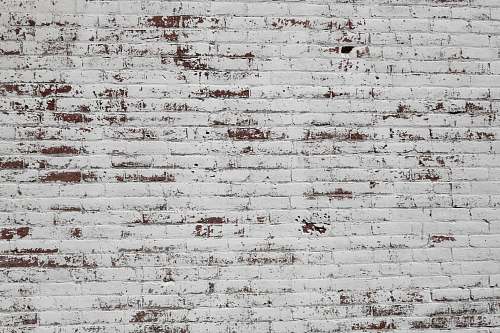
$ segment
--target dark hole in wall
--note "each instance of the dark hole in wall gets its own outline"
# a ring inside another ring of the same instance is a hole
[[[343,46],[341,49],[341,53],[345,53],[343,54],[350,53],[353,49],[354,47],[352,46]]]

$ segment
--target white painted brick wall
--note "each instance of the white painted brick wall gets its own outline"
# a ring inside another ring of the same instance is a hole
[[[71,333],[91,332],[130,333],[335,332],[366,331],[500,333],[500,119],[500,2],[496,0],[353,0],[201,1],[103,0],[0,0],[0,333]]]

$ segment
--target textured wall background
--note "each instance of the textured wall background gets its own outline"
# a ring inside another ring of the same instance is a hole
[[[500,62],[500,2],[496,0],[416,0],[258,1],[236,2],[200,1],[0,0],[0,332],[137,332],[173,333],[407,331],[500,332],[500,160],[499,156]]]

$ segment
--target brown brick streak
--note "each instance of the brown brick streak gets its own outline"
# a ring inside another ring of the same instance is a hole
[[[29,227],[20,227],[18,228],[8,228],[0,229],[0,240],[10,240],[14,238],[15,237],[22,238],[26,237],[29,233]]]
[[[500,117],[500,4],[493,0],[406,0],[252,1],[192,0],[188,1],[0,0],[0,332],[245,333],[419,332],[500,333]]]

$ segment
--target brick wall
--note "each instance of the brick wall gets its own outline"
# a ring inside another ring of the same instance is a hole
[[[496,0],[336,0],[223,2],[219,1],[87,0],[0,0],[0,332],[83,333],[353,332],[362,331],[435,332],[444,328],[456,332],[499,333],[500,329],[500,124],[500,2]]]

